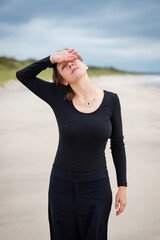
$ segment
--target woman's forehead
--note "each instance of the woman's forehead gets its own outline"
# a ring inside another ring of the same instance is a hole
[[[65,62],[60,62],[62,63],[57,63],[57,68],[61,68],[59,67]]]

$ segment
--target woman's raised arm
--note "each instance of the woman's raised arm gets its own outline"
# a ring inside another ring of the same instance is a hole
[[[36,77],[41,71],[46,69],[47,67],[52,68],[54,63],[60,63],[66,61],[71,61],[75,59],[76,59],[79,54],[78,55],[77,51],[73,53],[74,49],[69,49],[71,50],[65,50],[58,52],[53,53],[53,54],[46,57],[29,65],[26,67],[16,72],[16,76],[19,81],[35,94],[50,105],[52,101],[53,102],[54,93],[56,90],[57,85],[53,82],[49,82],[45,81],[40,78]]]
[[[36,77],[41,71],[46,69],[47,67],[51,68],[53,65],[51,61],[50,60],[50,56],[49,56],[35,62],[20,70],[16,72],[16,76],[19,81],[35,94],[43,100],[50,104],[53,96],[56,89],[56,84],[52,82],[48,82],[40,78]]]

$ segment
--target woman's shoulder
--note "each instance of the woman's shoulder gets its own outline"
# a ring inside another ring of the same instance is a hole
[[[52,88],[56,91],[60,93],[65,93],[66,91],[66,90],[63,84],[61,85],[62,84],[57,84],[53,81],[51,82],[49,82]]]
[[[105,88],[105,90],[108,95],[109,96],[113,96],[113,98],[116,94],[117,96],[117,93],[112,91],[106,90]]]
[[[110,100],[115,102],[118,98],[118,94],[116,92],[105,90],[107,98],[107,99],[111,99]]]

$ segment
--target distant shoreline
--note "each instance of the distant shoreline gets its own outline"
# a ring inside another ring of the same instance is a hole
[[[16,79],[16,72],[21,69],[39,60],[35,59],[32,59],[32,58],[24,60],[17,60],[17,59],[4,56],[0,56],[0,86],[3,86],[4,83],[10,79]],[[88,69],[87,72],[89,77],[95,76],[93,77],[106,76],[110,76],[115,75],[113,76],[122,75],[132,75],[136,76],[141,75],[141,76],[145,75],[156,76],[154,75],[159,75],[160,73],[152,73],[154,72],[147,73],[141,72],[131,71],[116,69],[116,68],[112,66],[106,67],[108,66],[102,67],[95,66],[91,65],[88,65]],[[51,77],[53,72],[53,69],[51,68],[46,68],[45,71],[41,71],[37,76],[48,81]]]
[[[124,78],[122,77],[128,78],[128,82],[130,79],[136,83],[136,82],[141,84],[145,87],[147,88],[160,90],[160,74],[154,75],[146,74],[142,75],[126,74],[115,74],[113,75],[106,75],[94,76],[90,76],[91,79],[102,78],[106,77],[106,79],[111,78]],[[7,85],[13,85],[13,82],[11,81],[18,81],[18,79],[15,79],[13,78],[3,82],[3,85],[0,85],[0,88],[2,89]],[[52,82],[52,79],[50,79],[49,82]]]

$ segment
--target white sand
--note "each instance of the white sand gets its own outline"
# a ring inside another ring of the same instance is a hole
[[[53,112],[49,105],[43,101],[31,92],[18,81],[10,80],[5,86],[5,88],[0,87],[0,109],[1,113],[0,124],[0,143],[1,147],[0,158],[0,165],[1,169],[0,176],[0,239],[3,240],[46,240],[50,239],[49,234],[48,211],[48,190],[50,173],[58,143],[58,126]],[[109,240],[156,240],[160,239],[160,226],[159,228],[160,217],[159,213],[160,207],[159,201],[160,177],[160,105],[160,90],[147,88],[133,79],[149,79],[149,76],[117,76],[106,77],[91,77],[93,85],[98,88],[116,92],[119,96],[121,102],[123,126],[125,140],[127,160],[127,178],[128,182],[127,193],[127,204],[124,212],[116,217],[115,204],[115,198],[117,190],[115,170],[112,159],[108,141],[106,152],[107,163],[112,187],[113,199],[112,208],[110,216],[108,234]]]

